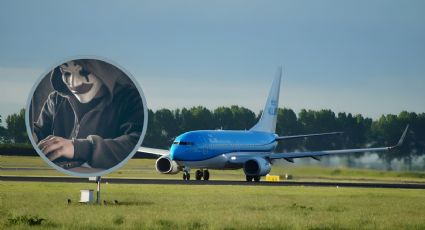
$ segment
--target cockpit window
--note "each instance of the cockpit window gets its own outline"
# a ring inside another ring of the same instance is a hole
[[[182,141],[178,144],[183,145],[193,145],[193,142],[186,142]]]
[[[180,145],[193,145],[193,142],[189,142],[181,141],[180,142],[176,141],[174,142],[173,143],[173,144]]]

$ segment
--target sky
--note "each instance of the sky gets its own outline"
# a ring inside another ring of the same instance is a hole
[[[283,76],[279,106],[291,108],[297,112],[301,109],[331,109],[336,112],[348,112],[374,118],[390,113],[397,114],[404,110],[420,113],[425,110],[425,1],[362,0],[350,1],[330,0],[312,1],[252,1],[248,0],[214,1],[43,1],[2,0],[0,5],[0,114],[4,122],[6,116],[25,107],[30,91],[37,80],[55,66],[66,60],[90,56],[110,60],[132,75],[143,90],[149,109],[167,108],[171,109],[201,105],[211,109],[221,106],[240,105],[248,108],[257,113],[263,108],[270,86],[278,66],[283,66]]]

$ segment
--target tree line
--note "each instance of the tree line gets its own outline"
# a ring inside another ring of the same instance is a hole
[[[279,143],[277,151],[295,151],[318,150],[345,148],[354,148],[388,146],[396,144],[405,126],[410,125],[409,131],[402,147],[394,151],[379,153],[379,157],[389,164],[395,159],[403,160],[409,165],[417,158],[425,155],[425,113],[418,113],[404,111],[396,115],[391,114],[383,115],[376,121],[358,114],[354,115],[350,113],[335,113],[329,109],[317,110],[310,110],[302,109],[298,114],[288,108],[279,108],[278,113],[276,132],[279,136],[338,131],[343,131],[343,135],[317,137],[298,140],[290,140]],[[241,106],[221,107],[211,110],[201,106],[171,110],[167,109],[161,109],[156,111],[148,110],[148,127],[143,145],[147,147],[161,148],[166,149],[170,146],[176,136],[187,131],[196,130],[212,130],[216,129],[231,130],[248,130],[258,121],[261,113],[257,115],[252,111]],[[0,143],[29,143],[25,127],[24,108],[17,113],[7,116],[5,121],[6,127],[0,126]]]
[[[0,116],[0,143],[3,144],[29,144],[29,140],[27,135],[25,123],[25,111],[26,110],[22,109],[17,113],[15,113],[7,116],[5,122],[6,123],[6,127],[2,126],[3,121],[1,115]]]
[[[381,116],[377,121],[361,115],[341,112],[337,114],[327,109],[317,110],[310,110],[302,109],[298,114],[288,108],[279,108],[278,113],[276,132],[279,136],[338,131],[344,132],[338,136],[327,136],[285,141],[279,143],[277,151],[292,151],[325,150],[344,148],[356,148],[390,146],[397,143],[406,125],[410,127],[402,147],[393,151],[379,153],[379,157],[385,161],[389,170],[391,163],[394,159],[403,160],[409,166],[417,158],[425,155],[425,113],[418,113],[404,111],[397,115],[390,114]],[[240,106],[222,107],[211,110],[201,106],[172,110],[164,109],[153,111],[149,110],[148,130],[143,143],[143,146],[168,149],[176,136],[190,130],[214,129],[233,130],[248,130],[259,120],[261,113],[257,115],[249,109]],[[358,158],[364,154],[355,154]]]

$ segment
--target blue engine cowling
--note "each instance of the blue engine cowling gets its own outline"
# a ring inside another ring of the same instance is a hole
[[[255,157],[250,159],[245,162],[243,167],[244,171],[247,176],[264,176],[268,174],[271,170],[271,166],[270,162],[265,159],[261,157]]]
[[[163,156],[159,158],[158,158],[155,165],[158,172],[165,174],[177,174],[180,170],[180,169],[176,162],[172,160],[167,156]]]

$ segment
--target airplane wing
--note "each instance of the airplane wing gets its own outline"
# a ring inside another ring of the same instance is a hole
[[[152,148],[142,147],[141,147],[136,151],[139,152],[155,155],[160,156],[168,155],[169,153],[169,151],[168,150]]]
[[[326,133],[320,133],[312,134],[300,135],[286,136],[282,136],[276,137],[276,139],[274,140],[279,141],[284,140],[295,139],[309,137],[314,137],[321,136],[332,135],[343,134],[343,132],[330,132]]]
[[[281,153],[273,153],[269,155],[270,160],[277,159],[284,159],[292,163],[294,158],[300,158],[311,157],[317,160],[319,159],[318,157],[322,156],[338,154],[356,153],[365,152],[369,152],[386,151],[391,150],[402,145],[403,142],[405,137],[408,130],[408,124],[401,137],[396,145],[388,147],[367,148],[353,149],[331,150],[317,151],[307,152],[303,152]]]

